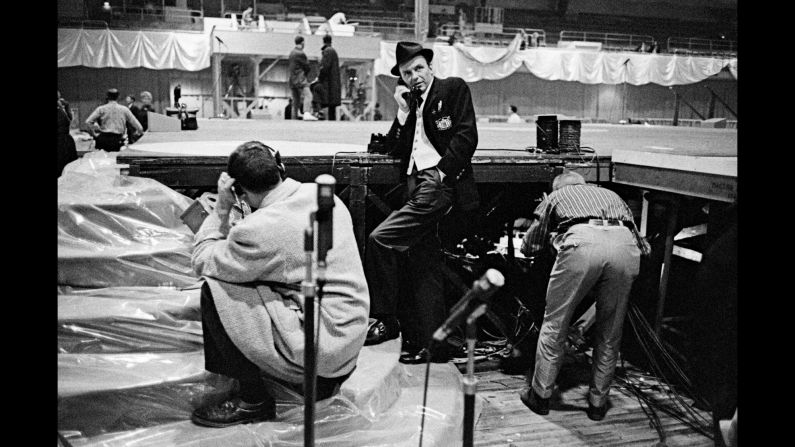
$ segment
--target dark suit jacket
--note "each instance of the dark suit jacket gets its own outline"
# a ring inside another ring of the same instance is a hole
[[[329,45],[323,47],[318,80],[324,86],[324,99],[320,101],[322,106],[337,106],[341,104],[341,85],[339,63],[338,56],[334,48]]]
[[[471,159],[478,142],[476,120],[469,87],[463,79],[456,77],[450,77],[445,79],[435,78],[428,93],[426,101],[423,105],[423,123],[425,132],[433,147],[442,157],[437,166],[446,176],[444,182],[454,186],[456,193],[455,204],[463,210],[471,210],[478,207],[479,199],[471,165]],[[395,118],[388,135],[395,143],[395,155],[401,158],[401,174],[405,175],[411,153],[416,116],[412,110],[402,127]]]
[[[288,64],[289,86],[292,88],[302,87],[308,83],[308,75],[311,69],[306,54],[301,50],[297,48],[294,48],[289,55],[288,60]]]

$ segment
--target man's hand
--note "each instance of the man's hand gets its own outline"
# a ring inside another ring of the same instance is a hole
[[[394,97],[399,107],[403,112],[408,113],[410,112],[408,103],[406,101],[403,97],[403,94],[410,92],[409,88],[403,85],[397,85],[395,91]]]
[[[235,195],[232,191],[232,186],[236,179],[231,178],[226,172],[222,172],[218,180],[217,188],[218,190],[218,195],[215,210],[220,216],[228,216],[232,208],[236,201]]]

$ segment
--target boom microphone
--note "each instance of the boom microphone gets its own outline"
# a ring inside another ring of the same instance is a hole
[[[494,269],[489,269],[485,273],[479,280],[475,281],[471,290],[467,292],[461,300],[454,305],[448,318],[437,330],[433,335],[434,342],[441,342],[445,340],[449,334],[475,310],[479,306],[483,304],[488,304],[495,291],[504,285],[504,276],[498,271]]]
[[[318,224],[318,256],[316,260],[325,262],[327,251],[333,247],[333,223],[334,193],[336,182],[335,178],[328,174],[322,174],[316,178],[317,190],[317,197],[318,209],[315,216],[316,221]]]

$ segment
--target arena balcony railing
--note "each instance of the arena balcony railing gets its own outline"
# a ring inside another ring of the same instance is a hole
[[[392,19],[378,19],[356,18],[349,18],[347,23],[356,23],[355,34],[368,34],[379,35],[385,40],[399,40],[413,37],[415,30],[415,23],[412,21],[404,21]]]
[[[204,9],[189,9],[149,4],[147,7],[129,6],[123,3],[119,5],[114,5],[100,17],[93,17],[89,16],[90,20],[72,17],[58,17],[58,26],[63,27],[98,28],[130,29],[143,30],[149,29],[156,30],[169,29],[192,30],[200,31],[203,25]]]
[[[463,29],[459,25],[453,24],[443,24],[436,31],[436,40],[449,40],[450,37],[454,37],[466,45],[494,46],[501,47],[507,46],[513,41],[517,34],[523,34],[524,48],[539,47],[546,46],[546,33],[544,29],[524,28],[503,28],[503,32],[475,31],[474,27],[465,26]]]
[[[576,31],[562,30],[558,41],[559,47],[561,42],[594,42],[601,43],[601,49],[607,51],[637,51],[645,45],[657,47],[657,43],[654,37],[649,35],[622,34],[620,33],[595,32]]]
[[[691,37],[669,37],[666,42],[667,46],[667,52],[675,54],[683,54],[726,57],[737,57],[737,42],[732,40],[720,39],[720,40]]]

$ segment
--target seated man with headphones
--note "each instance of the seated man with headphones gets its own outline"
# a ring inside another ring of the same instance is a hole
[[[193,270],[204,279],[201,292],[201,308],[206,370],[239,380],[239,390],[223,402],[203,406],[193,412],[191,421],[202,426],[220,427],[272,419],[276,416],[275,403],[263,379],[267,378],[302,393],[304,353],[303,306],[300,285],[306,271],[303,232],[309,223],[309,215],[317,209],[317,184],[303,184],[287,177],[278,152],[258,141],[250,141],[241,145],[229,156],[227,172],[222,173],[218,181],[218,198],[215,207],[196,233],[192,261]],[[354,369],[366,336],[370,303],[368,288],[353,231],[351,216],[339,198],[334,195],[333,222],[333,249],[328,252],[326,278],[320,309],[315,311],[319,316],[317,350],[317,399],[329,398]],[[239,220],[229,217],[234,206],[245,210]]]

